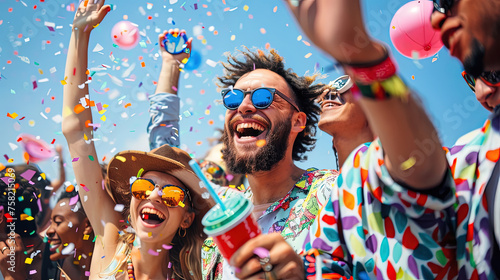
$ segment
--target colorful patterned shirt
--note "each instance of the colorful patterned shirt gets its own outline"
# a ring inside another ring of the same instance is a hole
[[[456,234],[457,244],[457,258],[459,269],[459,279],[496,279],[492,270],[492,261],[500,266],[500,259],[492,260],[493,248],[492,235],[490,231],[490,225],[487,200],[485,193],[486,186],[491,176],[500,154],[500,107],[496,107],[495,113],[491,115],[482,128],[471,132],[461,137],[452,148],[448,149],[447,155],[456,186],[457,203],[456,208],[457,230]]]
[[[384,163],[384,154],[379,140],[362,145],[354,150],[346,160],[336,181],[330,200],[320,211],[311,228],[303,249],[307,254],[304,258],[307,279],[316,279],[316,270],[323,279],[442,279],[456,276],[455,249],[453,223],[454,214],[453,207],[455,200],[453,193],[453,183],[448,173],[439,190],[439,198],[426,194],[414,192],[393,181]]]
[[[300,252],[310,226],[314,220],[319,210],[327,201],[331,194],[331,190],[334,182],[337,177],[338,172],[334,170],[326,170],[308,169],[291,189],[286,196],[272,204],[269,207],[258,220],[258,222],[262,229],[263,233],[281,232],[281,234],[296,251]],[[222,279],[224,271],[229,268],[211,238],[206,240],[202,250],[202,267],[203,279]],[[237,192],[232,189],[225,188],[222,194],[224,200]],[[249,199],[252,199],[251,187],[244,192],[244,196]],[[228,274],[226,270],[224,279],[228,279]]]

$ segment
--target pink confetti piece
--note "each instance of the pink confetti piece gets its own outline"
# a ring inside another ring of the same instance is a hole
[[[85,276],[88,276],[86,277],[90,276],[90,271],[85,271]]]
[[[150,249],[148,251],[149,254],[154,256],[158,256],[159,254],[157,251]]]
[[[166,250],[170,250],[173,246],[165,244],[163,244],[162,247]]]
[[[21,177],[29,181],[30,180],[31,180],[36,172],[33,170],[27,170],[21,174]]]
[[[77,158],[73,158],[72,161],[73,162],[75,162],[79,160],[79,157],[75,157]]]
[[[253,252],[256,255],[260,258],[264,258],[269,257],[269,250],[265,249],[267,248],[260,247],[258,247],[254,249]]]
[[[98,111],[102,111],[103,109],[101,102],[100,102],[96,104],[96,106],[98,110]]]
[[[9,185],[9,178],[12,178],[10,177],[6,176],[8,177],[4,177],[0,179],[7,185]]]
[[[85,190],[87,193],[89,190],[85,185],[81,184],[80,185],[84,191]]]
[[[43,208],[42,210],[41,199],[38,199],[37,202],[38,207],[40,212],[42,212]]]
[[[69,202],[69,205],[74,205],[78,202],[79,196],[77,195],[73,197],[72,197]]]
[[[37,272],[37,270],[30,270],[30,275],[36,274]]]

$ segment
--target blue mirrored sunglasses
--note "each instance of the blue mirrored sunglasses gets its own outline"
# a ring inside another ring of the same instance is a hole
[[[223,99],[223,103],[226,108],[230,110],[234,110],[238,109],[247,94],[250,94],[250,98],[253,105],[256,109],[265,109],[269,107],[272,103],[274,99],[274,95],[277,94],[286,101],[290,104],[299,112],[301,112],[297,105],[295,105],[291,99],[276,89],[274,88],[261,87],[250,91],[244,91],[240,89],[222,89],[221,94]]]

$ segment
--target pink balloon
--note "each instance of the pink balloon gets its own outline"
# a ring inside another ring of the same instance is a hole
[[[140,37],[138,27],[129,21],[121,21],[116,23],[112,29],[111,33],[113,42],[121,48],[127,50],[134,48],[138,44]]]
[[[433,29],[431,25],[430,18],[433,8],[433,2],[425,0],[418,0],[409,2],[400,8],[395,14],[391,22],[390,35],[391,40],[396,49],[403,55],[410,58],[419,59],[430,57],[436,54],[442,48],[443,44],[441,38],[440,32]]]
[[[22,138],[22,144],[26,152],[28,153],[30,162],[34,163],[48,159],[55,156],[55,152],[45,141],[38,139],[31,135],[27,134],[22,134],[18,136]]]

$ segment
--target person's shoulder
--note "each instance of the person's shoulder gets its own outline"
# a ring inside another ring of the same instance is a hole
[[[307,177],[319,178],[327,176],[337,176],[339,172],[337,170],[333,169],[326,169],[308,168],[304,175]]]
[[[309,192],[324,188],[330,189],[335,181],[339,174],[338,170],[330,169],[323,169],[309,168],[299,182],[297,182],[297,186],[301,187],[308,190]]]

